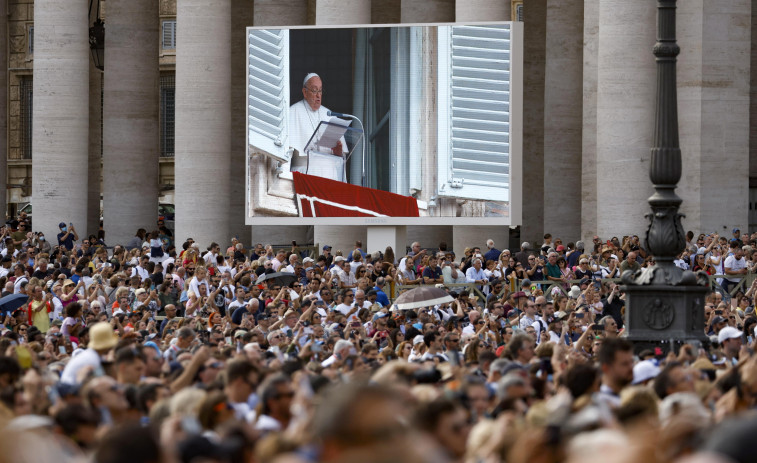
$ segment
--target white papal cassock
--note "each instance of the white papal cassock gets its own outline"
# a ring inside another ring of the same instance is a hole
[[[328,108],[321,106],[317,111],[313,111],[304,99],[290,106],[289,117],[289,129],[290,145],[297,150],[290,162],[291,166],[290,170],[339,181],[347,181],[344,177],[344,157],[311,152],[309,161],[304,149],[320,121],[329,121]],[[346,140],[342,137],[343,154],[348,152]]]

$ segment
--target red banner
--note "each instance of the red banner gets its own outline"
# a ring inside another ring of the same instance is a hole
[[[417,202],[415,198],[363,187],[319,177],[293,172],[294,186],[301,217],[419,217]]]

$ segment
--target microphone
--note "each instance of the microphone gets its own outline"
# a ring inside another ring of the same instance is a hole
[[[328,116],[330,116],[346,118],[352,118],[357,119],[357,117],[353,115],[336,112],[330,110],[326,112]]]

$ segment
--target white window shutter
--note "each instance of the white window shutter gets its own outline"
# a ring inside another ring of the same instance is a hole
[[[176,20],[164,20],[162,23],[162,49],[176,49]]]
[[[438,196],[495,201],[509,201],[510,165],[510,24],[482,26],[438,26],[439,41],[438,92]]]
[[[268,30],[249,30],[248,65],[248,138],[251,150],[256,149],[282,162],[288,162],[291,156],[288,140],[288,114],[290,101],[289,88],[289,30]]]

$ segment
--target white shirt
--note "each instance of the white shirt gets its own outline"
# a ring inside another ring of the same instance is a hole
[[[734,255],[729,255],[725,261],[724,267],[732,271],[737,271],[746,268],[746,260],[743,256],[741,259],[736,259]],[[733,278],[728,278],[728,280],[732,282],[736,282],[740,281],[740,276],[734,274]]]
[[[143,281],[148,278],[149,278],[149,272],[145,269],[138,265],[132,269],[131,277],[138,276],[140,277],[141,281]]]
[[[52,298],[53,307],[53,311],[51,314],[51,320],[57,319],[61,316],[63,308],[62,301],[56,296]]]
[[[14,294],[17,294],[21,292],[21,285],[24,281],[28,283],[28,279],[27,277],[22,275],[22,276],[18,277],[14,282]]]
[[[216,259],[218,254],[215,254],[211,252],[209,252],[205,254],[204,259],[207,267],[208,266],[216,264]]]
[[[277,259],[276,258],[272,258],[274,259],[271,259],[272,267],[274,271],[274,272],[278,272],[283,263]]]
[[[473,283],[477,280],[488,280],[484,272],[483,268],[477,271],[474,267],[470,267],[466,272],[466,278],[469,283]]]
[[[78,372],[83,368],[90,366],[95,368],[95,369],[101,366],[101,360],[99,355],[94,349],[86,349],[71,359],[63,370],[61,377],[61,382],[68,384],[78,384],[77,379]]]

